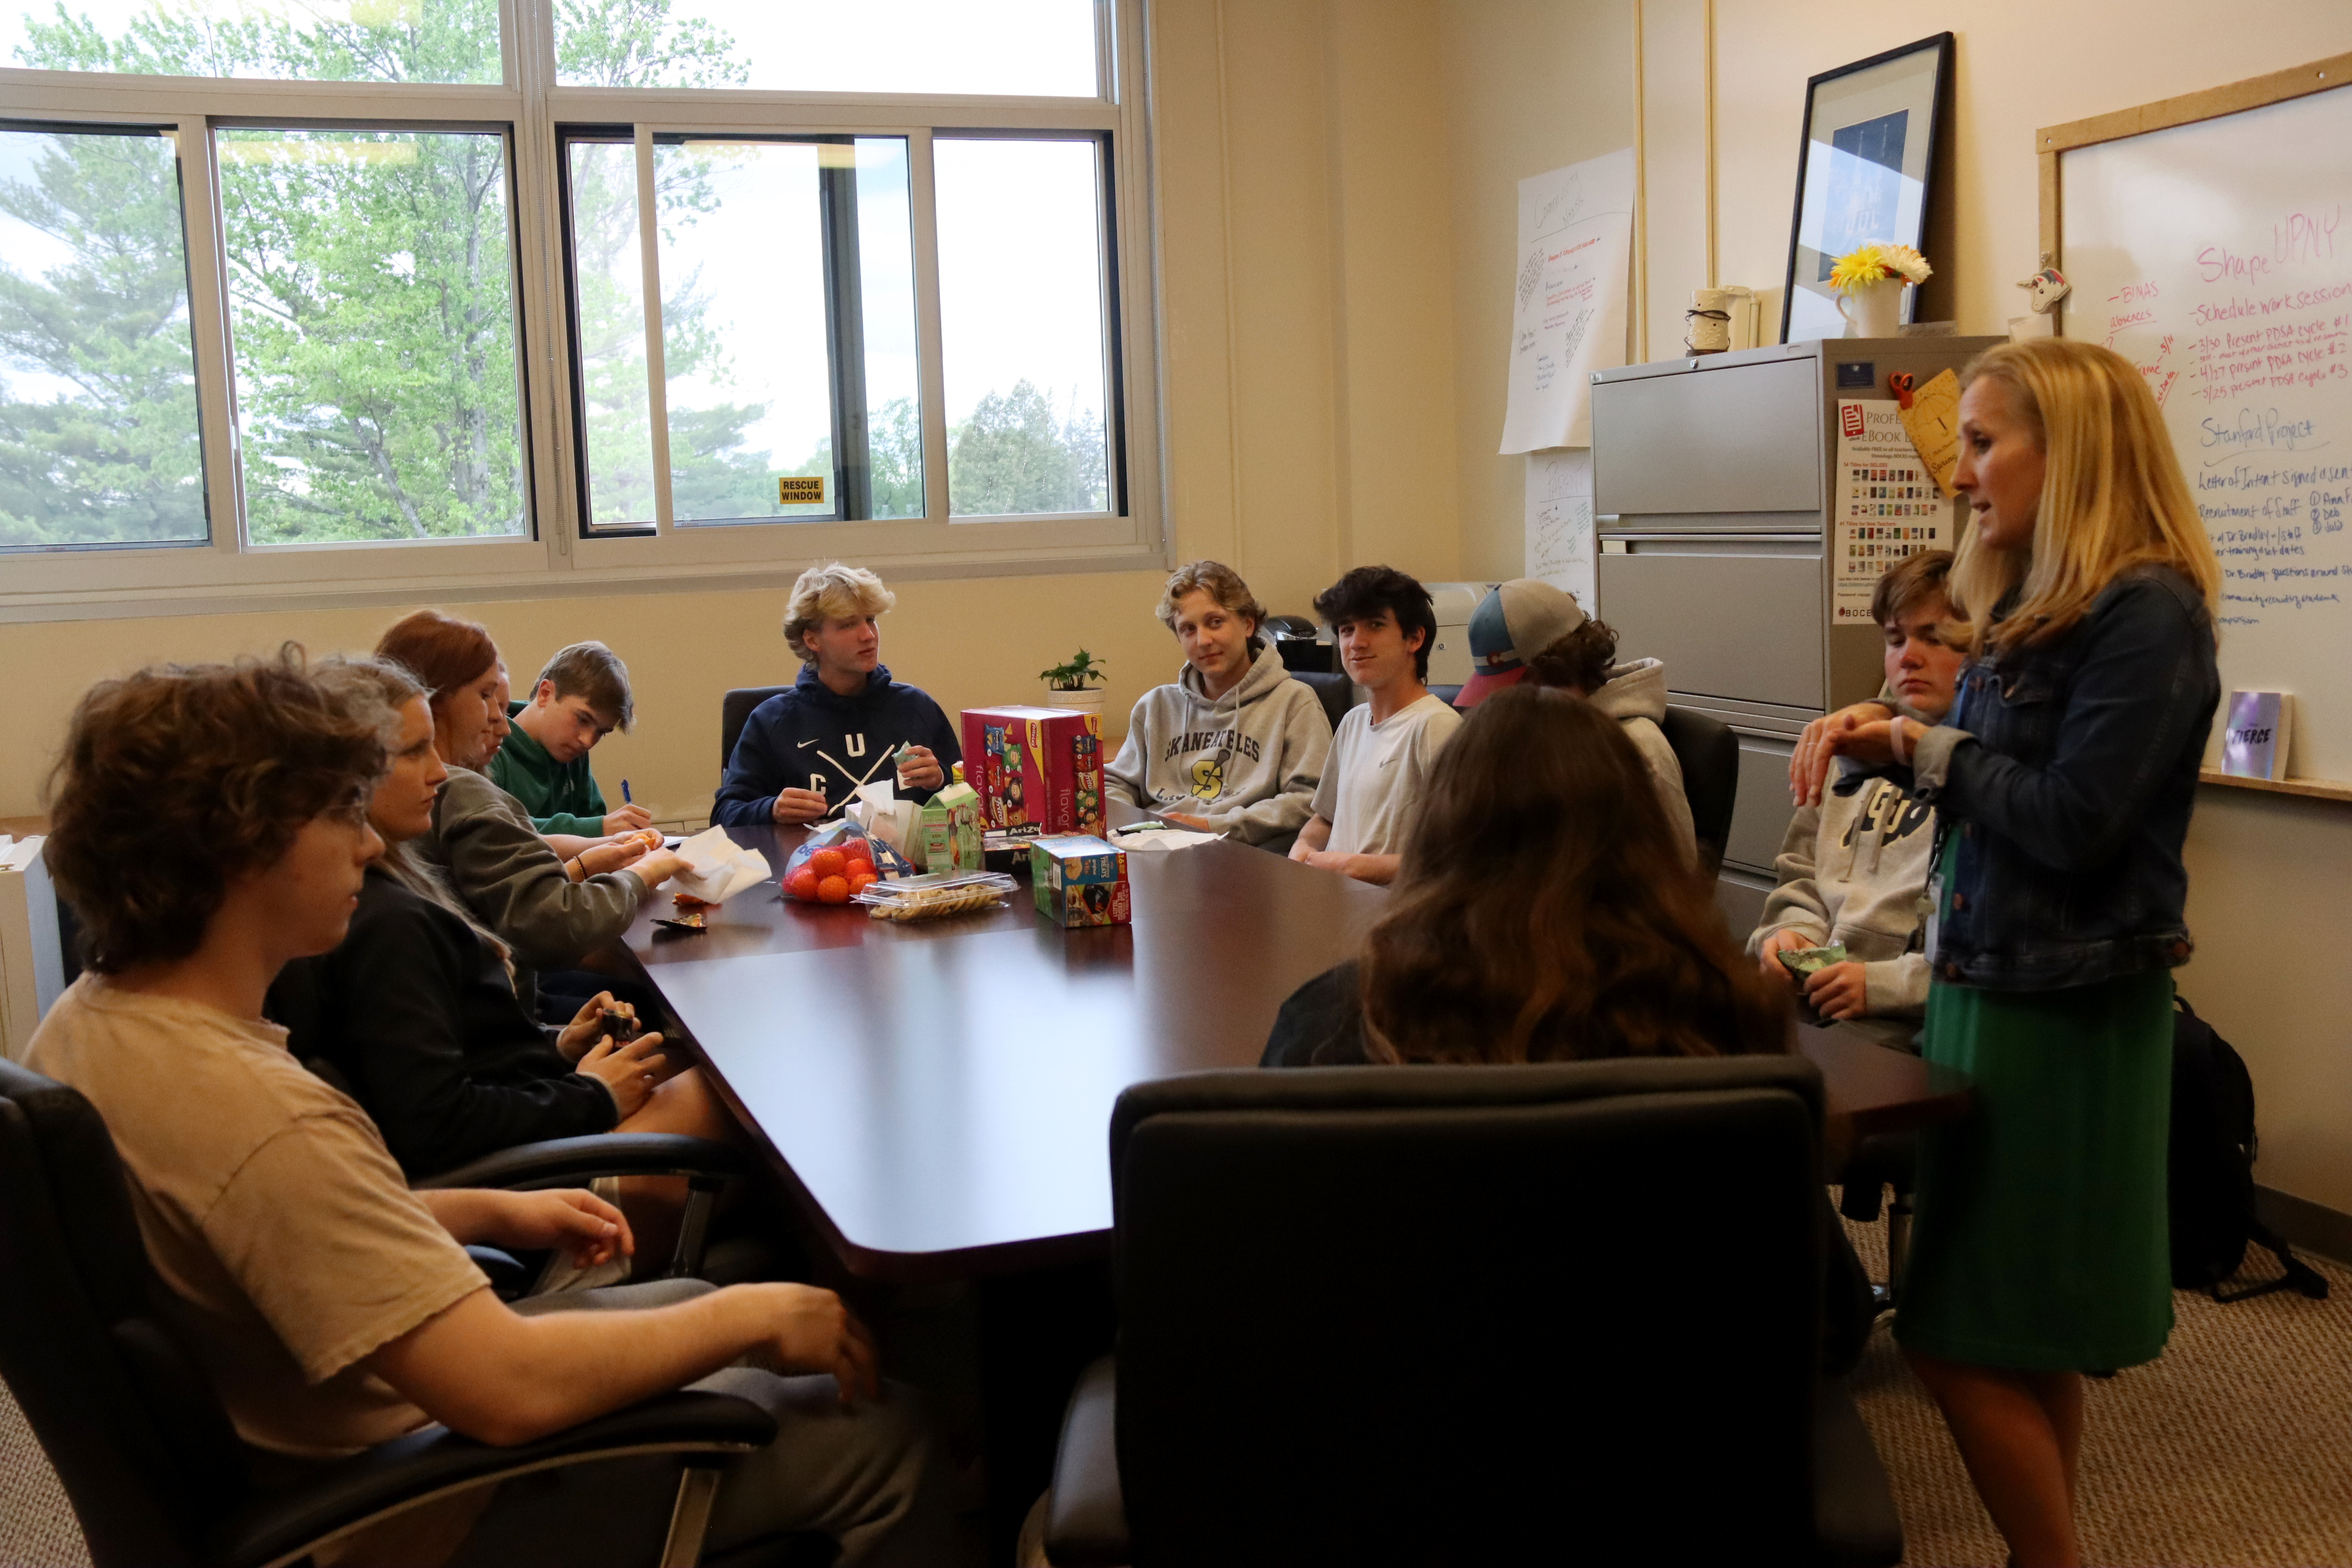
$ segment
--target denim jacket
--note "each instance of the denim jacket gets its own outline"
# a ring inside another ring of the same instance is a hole
[[[1932,960],[1937,980],[2010,992],[2076,986],[2186,963],[2192,949],[2184,919],[2187,878],[2181,854],[2221,685],[2210,619],[2196,588],[2170,568],[2145,565],[2122,574],[2099,595],[2082,621],[2054,640],[1969,664],[1946,721],[1918,743],[1910,770],[1885,770],[1938,812],[1939,835],[1958,834]],[[1860,774],[1839,781],[1842,792],[1860,787]]]

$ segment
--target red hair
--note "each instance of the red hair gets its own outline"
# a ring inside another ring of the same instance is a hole
[[[499,660],[496,645],[485,626],[432,609],[420,609],[399,620],[382,636],[373,655],[401,666],[426,688],[437,717],[442,706],[442,694],[455,691],[488,674]]]

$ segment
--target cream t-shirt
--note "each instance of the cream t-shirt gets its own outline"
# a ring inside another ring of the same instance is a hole
[[[1371,723],[1370,704],[1360,704],[1348,710],[1332,740],[1329,755],[1314,797],[1312,810],[1333,825],[1327,850],[1335,854],[1400,854],[1426,788],[1427,777],[1444,746],[1463,721],[1459,712],[1433,694],[1426,694],[1378,724]]]
[[[121,1161],[145,1247],[239,1435],[256,1447],[290,1456],[324,1458],[352,1453],[425,1424],[425,1414],[359,1364],[367,1355],[488,1283],[470,1258],[409,1189],[373,1124],[357,1104],[308,1071],[287,1052],[285,1030],[187,1002],[142,995],[86,973],[57,1003],[32,1038],[26,1065],[82,1092],[103,1116]]]

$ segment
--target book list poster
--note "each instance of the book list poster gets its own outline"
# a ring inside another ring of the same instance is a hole
[[[1838,407],[1839,433],[1834,477],[1832,624],[1839,626],[1871,625],[1870,604],[1879,577],[1900,561],[1921,551],[1949,548],[1955,537],[1956,502],[1946,500],[1927,463],[1919,456],[1903,425],[1895,400],[1841,399]]]

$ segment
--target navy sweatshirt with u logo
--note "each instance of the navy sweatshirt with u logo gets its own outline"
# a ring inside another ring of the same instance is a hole
[[[844,698],[820,682],[814,665],[804,665],[794,686],[754,709],[736,743],[710,814],[714,825],[762,825],[771,822],[773,799],[786,786],[820,792],[836,812],[863,784],[896,779],[890,755],[904,743],[926,746],[936,755],[945,776],[961,757],[956,730],[937,703],[919,689],[891,680],[887,667],[877,667],[862,693]]]

